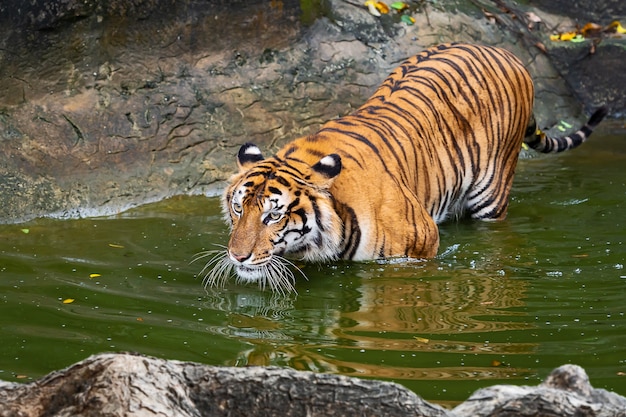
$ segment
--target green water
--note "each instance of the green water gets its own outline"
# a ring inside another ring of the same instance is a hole
[[[194,361],[215,365],[269,365],[397,381],[429,400],[447,405],[464,400],[476,389],[498,383],[535,385],[560,364],[574,363],[585,367],[593,385],[626,395],[626,307],[624,302],[626,291],[626,136],[597,136],[582,149],[561,155],[521,160],[519,164],[508,219],[502,223],[451,222],[442,226],[441,256],[427,262],[347,263],[302,266],[309,280],[298,279],[296,296],[276,296],[253,287],[232,286],[205,291],[197,274],[203,265],[189,262],[196,253],[227,243],[227,232],[219,213],[217,198],[186,197],[146,206],[115,217],[77,220],[38,220],[25,224],[0,226],[0,380],[27,382],[101,351],[135,351],[164,358]]]

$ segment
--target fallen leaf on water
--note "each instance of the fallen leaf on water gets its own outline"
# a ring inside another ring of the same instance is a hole
[[[414,339],[421,343],[427,344],[429,343],[429,339],[416,336],[414,336]]]
[[[124,246],[122,245],[111,243],[109,243],[108,246],[114,248],[124,248]]]
[[[138,322],[142,322],[145,320],[141,317],[137,317],[136,319]]]
[[[96,278],[101,276],[102,275],[97,273],[93,273],[88,276],[91,278]]]
[[[29,377],[27,375],[23,375],[19,374],[14,377],[17,379],[24,379]]]
[[[572,257],[577,258],[585,258],[589,256],[588,254],[575,254],[573,255],[572,256]]]
[[[68,298],[62,301],[63,304],[69,304],[74,302],[75,300],[76,299]]]
[[[22,230],[21,228],[22,233],[27,234],[31,231],[27,228],[23,228]]]
[[[498,367],[502,365],[502,362],[497,360],[492,360],[491,365],[491,366],[496,367]]]

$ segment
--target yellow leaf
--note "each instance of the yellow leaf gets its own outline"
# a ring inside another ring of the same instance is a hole
[[[124,248],[124,246],[122,245],[110,243],[109,242],[108,246],[114,248]]]
[[[93,273],[88,276],[91,278],[96,278],[101,276],[102,275],[97,273]]]
[[[418,342],[422,343],[427,344],[429,343],[429,339],[416,336],[414,336],[414,340],[415,338]]]
[[[560,40],[563,41],[570,41],[576,37],[578,33],[574,32],[568,32],[560,35]]]
[[[384,2],[380,2],[380,1],[375,3],[375,6],[378,11],[383,14],[388,14],[390,9],[389,8]]]
[[[31,231],[27,228],[24,228],[20,230],[25,234],[27,234]]]
[[[614,21],[607,27],[612,29],[615,28],[616,32],[621,34],[625,34],[626,33],[626,29],[623,27],[619,21]]]
[[[63,304],[69,304],[74,302],[75,300],[76,299],[69,298],[62,300]]]
[[[550,39],[553,41],[570,41],[575,38],[578,34],[575,32],[565,32],[567,33],[563,33],[555,35],[550,35]]]
[[[373,0],[369,0],[365,2],[365,6],[367,6],[370,13],[371,14],[378,17],[382,15],[380,13],[377,9],[376,6],[376,2],[373,1]]]

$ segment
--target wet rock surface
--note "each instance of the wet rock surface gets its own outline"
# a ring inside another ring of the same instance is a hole
[[[617,116],[624,114],[624,72],[610,69],[624,55],[624,40],[598,43],[591,54],[589,44],[576,46],[574,53],[552,43],[545,51],[533,45],[546,41],[547,28],[574,22],[533,8],[546,22],[529,32],[523,19],[516,19],[489,2],[445,2],[413,4],[411,12],[417,23],[409,27],[393,15],[376,18],[357,2],[340,0],[313,2],[281,1],[206,1],[136,0],[128,2],[108,1],[34,1],[27,4],[13,0],[0,5],[0,192],[0,222],[17,222],[40,216],[74,217],[117,213],[132,206],[181,194],[215,194],[235,168],[234,155],[240,145],[251,140],[269,153],[290,139],[315,131],[326,120],[349,113],[363,103],[388,73],[406,57],[439,42],[462,41],[501,45],[515,52],[528,66],[536,79],[536,108],[541,126],[548,127],[563,119],[578,123],[584,119],[583,112],[606,102]],[[498,20],[487,19],[485,10],[497,14]]]

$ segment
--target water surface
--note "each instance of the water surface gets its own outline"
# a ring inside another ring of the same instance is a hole
[[[114,217],[76,220],[41,219],[24,224],[0,226],[0,379],[27,382],[101,351],[134,351],[163,358],[194,361],[215,365],[271,365],[399,382],[428,400],[450,405],[463,400],[478,388],[499,383],[536,385],[556,366],[571,362],[585,367],[593,385],[626,395],[626,323],[624,299],[626,292],[626,206],[626,136],[596,136],[582,149],[556,156],[520,160],[507,221],[498,223],[450,222],[441,227],[441,255],[435,260],[300,265],[309,279],[297,278],[297,295],[279,296],[252,286],[231,285],[205,291],[198,276],[202,263],[189,263],[195,254],[227,243],[227,234],[216,198],[182,197],[139,208]]]

